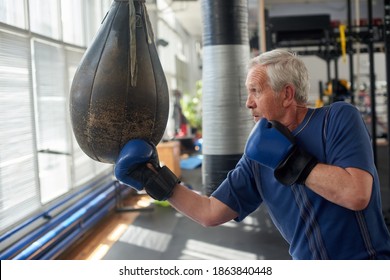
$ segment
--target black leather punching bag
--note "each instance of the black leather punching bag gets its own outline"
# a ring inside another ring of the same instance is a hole
[[[77,141],[83,151],[94,160],[107,163],[114,163],[123,145],[131,139],[139,138],[152,141],[156,146],[161,139],[166,127],[169,109],[169,94],[165,76],[161,65],[153,39],[153,35],[144,0],[114,0],[99,30],[90,46],[86,51],[77,70],[71,86],[70,99],[70,111],[72,128]]]

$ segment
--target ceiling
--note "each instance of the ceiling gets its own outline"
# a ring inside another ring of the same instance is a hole
[[[201,4],[203,0],[166,0],[171,9],[173,10],[178,20],[185,29],[193,36],[201,41],[202,35],[202,19]],[[276,4],[309,3],[318,3],[341,2],[336,0],[248,0],[249,18],[249,28],[257,29],[257,21],[258,15],[260,11],[260,3],[262,3],[266,9],[271,6]]]

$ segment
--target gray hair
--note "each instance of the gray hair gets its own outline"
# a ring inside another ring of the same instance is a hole
[[[308,71],[303,61],[295,53],[285,50],[279,49],[275,49],[270,51],[265,52],[251,60],[248,65],[248,69],[258,66],[266,66],[266,72],[268,76],[268,81],[271,88],[276,92],[281,91],[285,85],[290,84],[294,86],[296,91],[295,100],[300,104],[305,104],[308,99],[308,93],[310,88]]]

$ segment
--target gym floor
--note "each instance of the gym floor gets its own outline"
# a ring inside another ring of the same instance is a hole
[[[276,229],[271,221],[265,208],[261,207],[240,223],[232,221],[221,226],[210,228],[205,228],[180,214],[168,205],[154,204],[147,195],[137,195],[130,198],[126,203],[134,207],[141,204],[141,211],[123,212],[116,212],[108,217],[71,248],[61,255],[57,259],[91,259],[122,260],[139,259],[137,260],[158,259],[164,260],[187,259],[195,260],[200,259],[254,259],[287,260],[291,258],[288,252],[288,245]],[[378,146],[377,155],[377,162],[382,188],[382,198],[385,218],[390,228],[390,189],[388,184],[389,168],[387,146]],[[202,191],[201,167],[190,170],[182,170],[182,181],[196,190]]]

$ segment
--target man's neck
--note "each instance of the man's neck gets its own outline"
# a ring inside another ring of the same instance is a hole
[[[305,118],[306,115],[308,111],[308,107],[305,105],[295,105],[295,107],[296,108],[292,109],[292,115],[291,115],[289,124],[287,126],[290,131],[292,131],[298,127]]]

